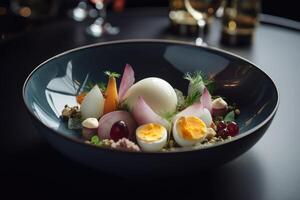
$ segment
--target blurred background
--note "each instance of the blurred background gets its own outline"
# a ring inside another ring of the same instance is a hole
[[[80,8],[79,3],[82,1],[72,0],[0,0],[0,41],[14,37],[40,26],[43,26],[52,22],[66,18],[71,18],[70,13],[75,7]],[[265,0],[260,0],[261,8],[261,12],[267,14],[288,18],[293,20],[300,21],[300,15],[296,1],[288,0],[283,1]],[[107,0],[107,12],[123,12],[130,9],[140,7],[169,7],[171,1],[167,0],[113,0],[115,1]],[[109,28],[107,32],[117,33],[118,29]],[[74,19],[77,21],[81,21],[82,14],[79,9],[78,14],[80,19]],[[97,2],[97,0],[92,0],[89,2]],[[92,11],[88,15],[93,16]],[[96,25],[100,21],[95,21]],[[87,0],[82,2],[88,2]],[[99,34],[98,32],[93,34]]]

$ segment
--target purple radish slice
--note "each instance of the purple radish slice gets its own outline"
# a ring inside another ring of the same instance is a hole
[[[119,98],[119,102],[123,102],[125,95],[127,91],[134,83],[135,79],[134,75],[134,71],[132,67],[128,64],[126,64],[122,77],[119,89],[119,95],[118,93]]]
[[[170,123],[152,110],[151,108],[144,100],[141,96],[139,96],[132,110],[132,113],[134,117],[139,126],[140,125],[151,123],[155,123],[159,124],[163,126],[168,130],[170,130]]]
[[[197,116],[200,116],[203,112],[204,111],[203,104],[201,102],[197,102],[186,108],[180,112],[176,114],[173,120],[174,121],[179,118],[183,116],[191,116],[191,115],[199,117]]]
[[[134,135],[135,130],[137,127],[137,125],[135,121],[130,113],[126,111],[115,111],[106,114],[102,117],[100,118],[99,122],[98,135],[100,139],[111,139],[110,136],[110,132],[112,127],[116,122],[120,121],[124,121],[126,124],[128,128],[129,134],[129,139],[135,138]]]
[[[210,94],[208,90],[207,89],[206,87],[203,91],[202,96],[200,98],[200,102],[202,103],[204,108],[208,109],[209,112],[212,113],[212,99]]]
[[[197,102],[190,106],[185,109],[177,114],[175,116],[173,119],[174,122],[179,118],[183,116],[195,116],[199,118],[205,123],[207,127],[210,127],[212,122],[212,118],[210,113],[207,108],[203,108],[203,104],[201,102]]]

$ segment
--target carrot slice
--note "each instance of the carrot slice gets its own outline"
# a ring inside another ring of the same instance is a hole
[[[76,96],[76,100],[78,104],[81,104],[83,101],[87,93],[83,92],[84,93],[80,93],[80,94]]]
[[[118,96],[116,80],[120,75],[115,73],[109,72],[105,72],[105,74],[109,76],[109,79],[105,93],[105,97],[106,97],[104,104],[104,109],[103,114],[110,113],[108,112],[116,111],[118,107]]]

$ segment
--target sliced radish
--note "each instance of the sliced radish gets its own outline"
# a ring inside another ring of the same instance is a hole
[[[189,115],[200,116],[203,112],[203,104],[200,102],[198,102],[186,108],[180,112],[176,114],[173,120],[174,121],[179,118],[183,116],[191,116]]]
[[[113,125],[114,124],[119,121],[124,121],[126,124],[128,128],[129,132],[129,139],[130,139],[134,138],[134,134],[135,130],[137,127],[137,125],[135,121],[130,113],[125,111],[115,111],[106,114],[102,117],[100,118],[99,123],[98,131],[98,135],[100,138],[101,139],[110,139],[110,132]]]
[[[119,98],[119,102],[122,102],[124,99],[125,95],[127,91],[134,83],[135,79],[134,75],[134,71],[132,67],[128,64],[126,64],[122,77],[119,89],[119,95],[118,93]]]
[[[132,110],[132,115],[133,113],[134,118],[138,124],[139,125],[141,125],[149,123],[156,123],[160,124],[166,128],[168,130],[170,130],[170,123],[154,112],[151,108],[144,100],[141,96],[139,96]]]
[[[195,116],[199,118],[205,123],[207,127],[211,127],[210,126],[212,122],[212,119],[211,114],[207,108],[203,108],[203,104],[201,102],[197,102],[190,106],[185,109],[174,116],[173,121],[174,122],[179,118],[183,116]]]
[[[211,114],[212,112],[212,99],[210,94],[208,90],[207,89],[206,87],[203,91],[202,95],[200,99],[200,102],[203,104],[203,108],[209,109],[208,110]]]

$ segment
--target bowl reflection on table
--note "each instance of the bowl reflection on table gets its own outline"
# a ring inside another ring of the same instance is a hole
[[[38,130],[54,147],[67,156],[86,165],[108,172],[124,176],[176,175],[203,170],[218,166],[235,158],[245,152],[257,142],[265,132],[270,124],[276,112],[278,105],[278,92],[271,78],[253,64],[239,57],[217,49],[206,47],[201,47],[179,42],[156,40],[129,40],[95,44],[66,52],[47,60],[35,69],[29,76],[24,85],[23,96],[25,104]],[[192,148],[181,148],[174,152],[152,153],[132,153],[100,148],[83,143],[79,137],[81,133],[67,129],[64,123],[59,118],[61,111],[65,104],[73,105],[77,103],[75,96],[82,88],[78,83],[96,82],[105,79],[103,71],[108,70],[122,73],[125,63],[130,63],[135,69],[136,80],[152,76],[157,76],[166,80],[174,87],[183,91],[187,89],[188,83],[182,79],[183,73],[199,70],[214,78],[216,85],[215,93],[224,96],[231,102],[237,102],[242,113],[237,119],[241,133],[231,140],[202,149],[196,150]]]

